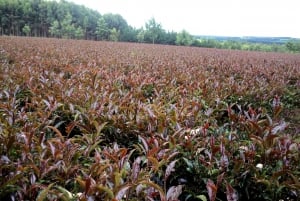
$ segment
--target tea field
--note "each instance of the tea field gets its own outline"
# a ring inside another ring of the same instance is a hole
[[[204,201],[271,200],[300,200],[300,54],[267,53],[131,43],[17,37],[0,37],[0,200],[70,200],[91,201],[95,200],[112,201],[174,201],[178,200],[187,201],[200,200]]]

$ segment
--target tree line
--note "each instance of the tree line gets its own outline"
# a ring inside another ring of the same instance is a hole
[[[190,35],[185,29],[178,33],[173,31],[167,31],[163,29],[162,25],[152,18],[147,22],[144,27],[139,28],[131,27],[121,15],[109,13],[102,15],[97,11],[65,0],[56,1],[42,0],[0,0],[0,34],[5,35],[43,37],[51,37],[76,39],[97,40],[135,42],[191,46],[214,48],[236,49],[249,50],[274,51],[289,51],[296,52],[300,51],[299,43],[292,41],[284,45],[251,43],[243,43],[235,41],[227,41],[223,42],[209,39],[200,39]]]
[[[175,45],[175,44],[186,45],[191,44],[192,36],[186,35],[186,31],[179,33],[166,31],[162,28],[161,24],[156,22],[154,18],[150,19],[145,25],[145,27],[137,28],[130,26],[124,18],[118,14],[111,14],[111,13],[102,15],[97,11],[87,8],[87,7],[63,0],[57,1],[35,0],[0,0],[0,14],[1,18],[0,23],[0,34],[3,35],[26,36],[41,37],[51,37],[76,39],[97,40],[123,41],[130,42],[140,42],[166,44]]]
[[[0,14],[1,18],[0,25],[0,33],[4,35],[26,36],[43,37],[75,38],[80,39],[97,40],[97,24],[100,18],[104,18],[97,11],[69,2],[62,0],[58,2],[57,1],[35,0],[0,0]],[[120,16],[112,16],[115,18],[124,19]],[[123,25],[127,26],[127,23]],[[118,20],[120,19],[113,19]]]

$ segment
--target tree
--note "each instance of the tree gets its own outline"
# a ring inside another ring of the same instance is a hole
[[[44,28],[47,38],[50,34],[50,30],[49,29],[51,25],[51,24],[55,19],[56,21],[56,12],[55,8],[56,2],[55,3],[50,1],[46,1],[46,18]]]
[[[176,39],[176,44],[179,45],[190,46],[193,42],[193,38],[186,30],[182,30],[181,32],[177,34]]]
[[[5,34],[6,32],[7,34],[7,27],[9,19],[8,20],[8,15],[6,13],[6,5],[4,1],[2,0],[0,0],[0,14],[1,18],[0,19],[0,23],[1,35]]]
[[[30,32],[31,32],[30,26],[26,24],[22,29],[22,32],[25,33],[26,36],[30,36]]]
[[[31,27],[33,36],[35,36],[40,37],[41,35],[42,30],[41,27],[40,15],[38,14],[45,14],[42,12],[40,12],[39,3],[40,5],[41,0],[32,0],[31,5],[30,19],[31,23]]]
[[[212,39],[199,39],[201,40],[197,40],[199,41],[195,43],[198,45],[199,45],[199,47],[214,48],[220,47],[219,46],[219,44],[216,40]]]
[[[294,52],[300,52],[300,41],[292,40],[290,42],[289,40],[286,44],[286,48],[289,50],[287,51]]]
[[[176,41],[177,33],[173,31],[171,32],[166,32],[163,34],[164,38],[163,36],[164,40],[162,41],[163,43],[164,44],[175,45],[176,43]]]
[[[74,37],[78,38],[81,34],[80,28],[83,29],[86,39],[96,39],[96,33],[97,21],[101,16],[98,12],[88,8],[74,4],[65,0],[56,1],[44,0],[0,0],[0,34],[15,35],[23,35],[26,33],[22,30],[26,24],[30,27],[30,36],[42,36],[46,37],[49,36],[62,37]]]
[[[149,34],[149,35],[151,39],[153,44],[154,44],[158,37],[160,32],[162,32],[162,28],[161,24],[157,23],[154,18],[151,18],[145,26],[146,28],[146,33]]]
[[[141,42],[139,43],[144,42],[145,32],[143,28],[141,28],[137,35],[137,38],[138,42]]]
[[[48,2],[46,1],[40,1],[38,7],[39,10],[38,15],[39,23],[38,21],[39,25],[39,28],[40,36],[45,37],[47,36],[48,32],[47,18],[48,10]]]
[[[75,27],[72,23],[72,17],[70,13],[67,13],[65,17],[61,23],[61,27],[62,35],[63,38],[73,38],[75,31]]]
[[[88,39],[88,33],[87,31],[88,23],[89,20],[86,14],[83,19],[82,27],[83,27],[84,34],[84,38],[87,39]]]
[[[22,11],[20,8],[19,2],[16,0],[9,0],[11,1],[1,2],[1,10],[2,10],[1,20],[5,21],[7,28],[6,34],[13,35],[19,35],[20,30],[20,26],[22,18],[21,19]],[[2,19],[3,16],[4,19]]]
[[[109,38],[110,31],[108,27],[106,22],[105,21],[103,17],[101,17],[98,21],[97,25],[96,30],[97,39],[102,40],[108,40]]]
[[[104,14],[103,17],[109,28],[114,28],[119,29],[126,28],[128,26],[126,21],[122,16],[118,14],[114,14],[108,13],[109,14]]]
[[[50,34],[54,37],[61,37],[61,33],[60,26],[59,22],[56,20],[52,22],[50,28],[49,33],[50,31]]]
[[[76,28],[75,31],[74,35],[76,39],[82,39],[84,36],[84,31],[80,26]]]
[[[119,37],[117,38],[122,38],[126,31],[126,29],[128,26],[127,22],[126,21],[121,15],[117,14],[113,14],[109,13],[110,14],[104,14],[103,17],[106,23],[109,30],[112,30],[114,28],[119,31]]]
[[[120,39],[121,41],[134,42],[138,42],[137,40],[138,30],[130,26],[129,26],[123,31],[124,32],[120,34]]]
[[[116,28],[114,28],[110,30],[110,34],[109,39],[111,41],[115,41],[115,42],[119,40],[120,32],[119,30],[116,30]]]

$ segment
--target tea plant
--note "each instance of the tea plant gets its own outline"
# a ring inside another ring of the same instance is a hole
[[[0,37],[0,156],[0,200],[13,200],[155,200],[169,201],[180,200],[214,200],[298,200],[300,195],[299,167],[300,151],[298,107],[300,69],[300,57],[295,54],[261,53],[157,45],[80,41],[34,38]]]

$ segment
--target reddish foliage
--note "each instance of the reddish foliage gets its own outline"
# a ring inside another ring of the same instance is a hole
[[[32,38],[0,37],[0,156],[0,199],[33,200],[46,197],[50,200],[94,200],[147,199],[176,200],[185,189],[195,195],[208,196],[210,200],[215,200],[223,194],[223,199],[237,200],[237,195],[244,200],[249,200],[251,196],[260,200],[264,196],[278,200],[286,195],[299,194],[299,138],[297,134],[288,129],[291,124],[299,131],[299,124],[287,122],[283,117],[289,117],[289,112],[286,108],[295,106],[297,102],[300,72],[300,56],[295,54],[288,54],[236,51],[144,44],[101,42]],[[177,180],[186,181],[184,186],[175,182]],[[187,178],[176,178],[189,174],[194,176]],[[198,190],[193,187],[194,183],[200,184]],[[256,164],[262,164],[262,168],[258,169]],[[280,116],[282,111],[287,115]]]

